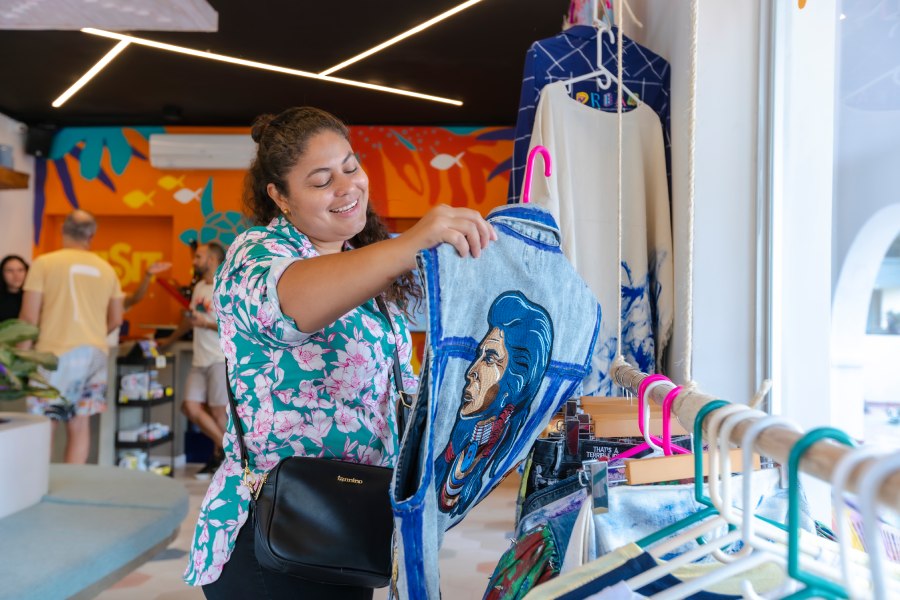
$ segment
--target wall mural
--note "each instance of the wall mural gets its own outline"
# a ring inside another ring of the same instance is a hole
[[[227,246],[247,225],[240,211],[244,172],[236,170],[161,170],[149,165],[149,137],[155,133],[250,133],[248,128],[146,127],[79,127],[62,129],[56,136],[48,158],[36,159],[34,216],[35,256],[60,247],[62,219],[75,207],[91,211],[98,218],[98,233],[93,249],[113,264],[127,293],[135,289],[148,265],[159,259],[174,263],[166,278],[185,285],[190,279],[190,241],[217,241]],[[471,207],[484,214],[505,202],[513,144],[512,128],[363,126],[351,128],[351,141],[370,179],[370,201],[394,229],[403,230],[437,203]],[[177,323],[181,306],[158,285],[153,284],[147,298],[126,313],[134,336],[149,333],[147,325]]]

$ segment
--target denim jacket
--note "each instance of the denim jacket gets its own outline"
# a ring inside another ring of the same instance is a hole
[[[494,210],[488,218],[500,237],[477,259],[459,257],[453,247],[446,244],[418,254],[419,272],[426,288],[428,325],[426,349],[418,394],[401,448],[392,488],[396,532],[394,594],[401,598],[439,598],[438,553],[445,531],[463,519],[527,454],[531,446],[563,401],[580,393],[582,379],[588,374],[601,317],[600,305],[561,252],[557,225],[548,211],[534,206],[508,205]]]

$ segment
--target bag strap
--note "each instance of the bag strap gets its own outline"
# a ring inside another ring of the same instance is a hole
[[[405,400],[406,393],[404,387],[398,350],[399,340],[393,322],[383,298],[379,295],[374,299],[380,311],[388,321],[394,338],[393,357],[393,368],[395,385],[400,399],[403,404],[407,409],[411,406]]]
[[[236,402],[230,381],[229,370],[226,361],[226,385],[229,399],[229,403],[232,415],[232,420],[235,426],[240,453],[241,463],[243,468],[249,470],[249,462],[248,453],[245,444],[243,426],[238,414]]]

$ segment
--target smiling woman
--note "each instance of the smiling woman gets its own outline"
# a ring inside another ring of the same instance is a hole
[[[213,479],[200,511],[192,555],[185,577],[190,584],[203,585],[207,598],[254,598],[261,585],[275,597],[371,598],[372,589],[349,586],[327,586],[260,569],[254,552],[252,527],[242,527],[251,509],[248,486],[261,479],[282,460],[294,456],[311,456],[393,468],[399,444],[395,413],[394,356],[399,356],[400,385],[409,391],[417,384],[410,365],[411,347],[405,314],[409,299],[422,297],[411,273],[418,251],[449,241],[462,256],[477,257],[496,234],[475,210],[438,206],[402,235],[392,238],[370,204],[368,179],[352,148],[347,127],[330,113],[311,107],[299,107],[258,118],[251,132],[259,150],[247,176],[245,206],[256,226],[236,237],[216,278],[215,300],[222,348],[225,354],[249,457],[249,475],[243,479],[233,423],[229,424],[224,443],[225,461]],[[386,299],[384,313],[376,306],[375,297]]]

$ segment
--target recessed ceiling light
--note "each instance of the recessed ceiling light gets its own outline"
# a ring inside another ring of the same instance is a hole
[[[121,41],[77,81],[53,102],[52,106],[56,108],[60,107],[108,64],[131,43],[125,40]]]
[[[424,30],[435,24],[448,18],[482,1],[483,0],[469,0],[420,24],[364,52],[319,73],[324,76],[346,67],[403,40]]]
[[[280,66],[237,58],[228,56],[155,41],[93,28],[84,28],[80,31],[91,34],[167,51],[233,64],[328,82],[357,87],[458,106],[463,105],[462,101],[406,90],[347,79],[318,74]]]

